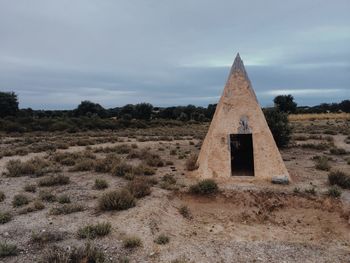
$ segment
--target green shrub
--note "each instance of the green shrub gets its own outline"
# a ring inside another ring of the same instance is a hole
[[[95,225],[89,225],[79,228],[77,233],[78,237],[83,239],[86,238],[93,239],[97,237],[101,237],[109,234],[111,230],[111,224],[108,222],[102,222],[104,223],[99,223]]]
[[[41,186],[45,186],[47,187],[49,186],[64,185],[68,184],[70,182],[70,178],[67,176],[62,175],[60,174],[61,175],[51,176],[50,176],[40,179],[38,183],[40,187]]]
[[[141,198],[150,194],[151,192],[150,184],[149,184],[148,180],[141,178],[137,178],[130,182],[127,187],[132,195],[137,198]]]
[[[187,159],[186,164],[186,169],[189,171],[193,171],[197,169],[198,169],[197,160],[198,159],[198,155],[192,155]]]
[[[335,186],[333,186],[329,188],[327,193],[328,195],[328,196],[336,198],[340,197],[342,193],[340,189],[337,187]]]
[[[19,207],[25,205],[27,205],[29,203],[29,199],[26,195],[20,194],[16,195],[15,195],[12,202],[13,207]]]
[[[278,147],[283,147],[287,146],[290,140],[291,136],[291,127],[289,123],[288,116],[289,115],[274,108],[272,109],[265,109],[264,112],[266,120],[271,131],[275,141]]]
[[[34,184],[28,184],[24,186],[24,190],[27,192],[30,192],[35,193],[36,191],[36,185]]]
[[[97,178],[96,180],[95,178],[95,183],[94,188],[100,190],[108,188],[109,185],[108,184],[106,180]]]
[[[123,241],[123,245],[125,248],[132,249],[138,247],[140,247],[142,244],[141,239],[139,237],[133,236],[132,236],[125,238]]]
[[[329,173],[328,178],[330,184],[333,185],[337,185],[345,189],[350,189],[350,175],[347,174],[341,171],[333,171]]]
[[[5,192],[0,191],[0,202],[4,201],[6,197],[4,193]]]
[[[4,224],[10,221],[11,221],[12,217],[12,215],[8,212],[1,212],[0,210],[0,224]]]
[[[8,257],[9,256],[13,256],[18,254],[17,246],[13,244],[3,243],[5,242],[0,242],[0,258]]]
[[[98,203],[100,209],[103,210],[125,210],[135,206],[135,199],[133,195],[127,190],[125,189],[121,189],[123,190],[116,190],[108,192],[102,195]]]
[[[169,237],[164,234],[160,234],[154,241],[156,243],[162,245],[169,243],[169,239],[170,241]]]
[[[210,179],[205,179],[190,187],[190,192],[196,194],[204,195],[213,194],[217,192],[218,192],[218,186],[216,182],[214,180]]]
[[[65,195],[62,195],[58,197],[58,201],[60,204],[71,203],[70,197],[68,195],[64,194]]]

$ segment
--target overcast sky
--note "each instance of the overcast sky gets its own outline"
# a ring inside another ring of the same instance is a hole
[[[83,100],[97,102],[106,107],[122,106],[128,103],[148,102],[158,106],[195,104],[205,106],[209,103],[216,103],[221,93],[234,57],[239,52],[246,66],[247,71],[262,106],[271,105],[273,97],[279,94],[292,94],[300,105],[312,105],[324,102],[336,102],[350,98],[350,0],[295,0],[291,1],[271,0],[239,1],[229,0],[75,0],[0,0],[0,91],[14,91],[19,95],[20,107],[31,107],[35,109],[72,109]]]

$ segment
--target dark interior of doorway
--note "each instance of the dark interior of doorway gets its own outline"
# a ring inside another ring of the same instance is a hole
[[[230,134],[230,141],[231,163],[231,176],[254,176],[254,162],[253,147],[253,143],[252,134]]]

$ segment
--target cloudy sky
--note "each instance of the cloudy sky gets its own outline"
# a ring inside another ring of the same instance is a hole
[[[236,53],[240,53],[260,102],[262,106],[271,105],[272,98],[279,94],[292,94],[300,105],[312,105],[322,102],[335,102],[350,98],[350,0],[295,0],[291,1],[271,0],[239,1],[231,0],[91,0],[0,0],[0,91],[14,91],[19,95],[20,107],[31,107],[35,109],[72,109],[82,100],[91,100],[107,107],[121,106],[129,103],[148,102],[160,106],[196,104],[205,106],[218,100],[226,80],[228,72]]]

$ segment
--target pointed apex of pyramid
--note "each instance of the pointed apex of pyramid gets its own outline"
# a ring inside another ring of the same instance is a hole
[[[230,78],[230,77],[234,72],[238,72],[239,71],[245,75],[245,77],[249,80],[248,76],[245,69],[244,65],[239,53],[237,53],[237,54],[231,68],[230,73],[228,78]]]
[[[239,70],[239,71],[243,71],[241,72],[246,73],[244,65],[239,53],[238,52],[231,68],[231,73],[232,73]]]

